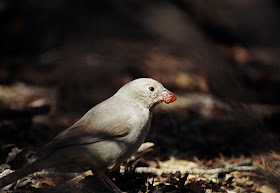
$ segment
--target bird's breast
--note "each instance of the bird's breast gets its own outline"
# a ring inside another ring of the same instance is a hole
[[[120,148],[121,152],[121,153],[117,162],[119,163],[122,162],[136,152],[137,150],[144,141],[145,140],[150,128],[151,122],[151,118],[152,118],[150,113],[144,113],[139,117],[134,117],[129,120],[133,122],[134,123],[129,133],[125,136],[119,139],[118,148]]]
[[[140,112],[138,116],[132,116],[129,121],[131,126],[131,127],[130,131],[128,135],[124,137],[129,143],[137,143],[139,142],[141,146],[141,144],[145,139],[149,131],[151,123],[151,113],[145,111],[141,113]]]

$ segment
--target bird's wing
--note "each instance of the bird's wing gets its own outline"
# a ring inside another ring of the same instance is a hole
[[[129,128],[121,125],[104,126],[103,130],[99,130],[94,132],[86,131],[84,129],[82,125],[77,125],[69,128],[64,132],[56,137],[50,142],[43,147],[43,151],[46,152],[52,151],[62,147],[78,145],[85,144],[89,144],[111,139],[122,137],[128,134],[130,130]]]
[[[129,110],[121,111],[119,108],[117,112],[114,109],[110,108],[111,112],[108,112],[105,116],[98,112],[100,107],[98,107],[93,110],[93,109],[84,115],[84,117],[72,126],[65,130],[57,136],[50,142],[43,147],[42,151],[46,153],[51,152],[59,148],[76,145],[85,144],[89,144],[111,139],[122,137],[126,135],[130,132],[131,128],[129,121],[133,113]],[[106,106],[100,109],[106,110]],[[94,115],[91,111],[95,111]]]

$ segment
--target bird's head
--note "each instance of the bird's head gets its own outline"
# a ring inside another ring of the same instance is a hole
[[[168,104],[173,102],[177,99],[176,98],[175,94],[166,89],[162,84],[157,81],[150,78],[139,78],[128,83],[122,87],[121,87],[117,93],[117,94],[121,94],[122,96],[128,98],[126,99],[136,103],[136,105],[143,107],[141,108],[146,108],[150,109],[156,104],[161,103],[159,102],[164,102]]]

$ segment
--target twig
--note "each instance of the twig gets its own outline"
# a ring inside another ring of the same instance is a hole
[[[82,173],[78,175],[72,179],[67,181],[66,184],[70,185],[74,186],[72,185],[78,184],[78,182],[79,182],[84,179],[84,178],[88,176],[92,176],[93,174],[91,170],[89,170],[87,171]]]
[[[148,173],[157,175],[168,174],[174,174],[179,171],[182,174],[187,174],[185,173],[196,175],[209,174],[207,175],[220,174],[224,174],[229,173],[234,171],[247,172],[254,172],[263,173],[263,170],[258,166],[251,166],[252,163],[251,160],[245,160],[240,162],[227,165],[227,166],[220,168],[202,170],[198,170],[176,169],[160,169],[152,167],[137,167],[135,170],[136,173]],[[81,181],[80,177],[84,178],[86,176],[91,175],[93,174],[88,171],[83,173],[64,173],[56,172],[44,171],[40,171],[42,172],[37,172],[31,175],[36,178],[40,177],[44,177],[46,176],[51,177],[62,176],[66,178],[76,178],[78,177]],[[120,172],[124,174],[125,167],[120,167]]]
[[[49,171],[42,170],[44,171],[37,172],[30,175],[34,178],[40,178],[49,177],[53,178],[56,177],[60,176],[58,177],[70,178],[74,178],[80,175],[81,175],[81,173],[71,172],[73,173],[68,172],[70,173],[63,172]]]
[[[157,175],[168,174],[174,174],[178,171],[180,171],[182,175],[187,173],[196,175],[207,174],[211,175],[216,174],[229,173],[234,171],[251,172],[256,172],[262,170],[257,166],[238,166],[232,165],[234,166],[228,166],[223,168],[219,168],[204,170],[196,170],[178,169],[159,169],[152,167],[137,167],[135,170],[135,172],[140,173],[149,173]]]
[[[228,168],[227,167],[242,166],[252,166],[252,160],[243,160],[241,161],[236,163],[230,164],[228,164],[224,167]]]

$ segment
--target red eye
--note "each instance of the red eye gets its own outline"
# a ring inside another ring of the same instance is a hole
[[[152,92],[155,90],[154,87],[149,87],[149,90]]]

